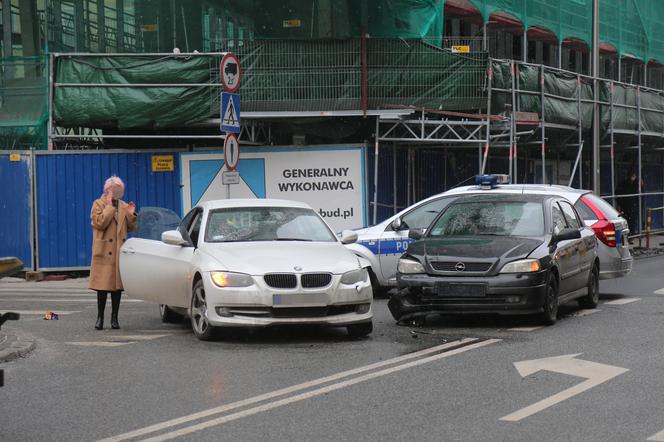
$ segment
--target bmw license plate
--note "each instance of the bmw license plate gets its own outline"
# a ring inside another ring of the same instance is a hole
[[[324,293],[315,293],[311,294],[307,293],[294,293],[290,294],[273,294],[273,307],[299,307],[326,306],[328,296]]]
[[[486,284],[471,284],[449,283],[437,283],[436,288],[438,296],[443,297],[469,298],[474,297],[482,297],[486,296]]]

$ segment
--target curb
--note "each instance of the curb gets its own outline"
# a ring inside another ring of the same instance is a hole
[[[0,347],[0,363],[14,360],[28,355],[36,346],[35,340],[30,336],[19,332],[15,330],[9,330],[6,332],[0,332],[0,337],[6,338]]]

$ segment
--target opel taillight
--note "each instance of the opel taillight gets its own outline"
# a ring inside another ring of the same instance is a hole
[[[616,229],[614,224],[610,222],[604,220],[600,220],[591,226],[597,237],[600,241],[610,247],[617,247],[616,236]]]

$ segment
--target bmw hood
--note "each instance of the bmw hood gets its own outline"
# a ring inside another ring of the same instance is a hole
[[[495,260],[499,258],[516,259],[526,257],[544,242],[541,239],[503,236],[475,236],[473,237],[462,237],[435,239],[428,239],[414,243],[409,248],[408,253],[418,255],[426,255],[429,259],[447,257],[453,258],[490,259]]]
[[[206,244],[204,252],[212,257],[221,264],[223,268],[218,269],[257,275],[268,273],[294,273],[327,272],[335,274],[341,274],[359,268],[359,262],[357,257],[338,242],[263,241],[258,242],[243,242]]]

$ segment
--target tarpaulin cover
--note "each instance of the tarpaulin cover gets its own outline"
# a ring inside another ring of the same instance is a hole
[[[664,63],[664,34],[660,30],[664,14],[664,0],[600,0],[600,41],[612,45],[621,56],[632,56],[643,61],[656,60]],[[592,0],[470,0],[476,7],[487,22],[494,13],[505,13],[519,20],[527,30],[534,27],[545,29],[552,33],[561,41],[568,39],[581,40],[591,47],[592,39]]]
[[[56,81],[60,84],[91,84],[100,86],[60,86],[55,89],[54,117],[56,124],[65,127],[91,127],[123,130],[141,128],[160,128],[182,126],[202,120],[210,115],[211,92],[209,87],[113,87],[112,84],[167,84],[210,83],[209,59],[205,57],[168,56],[164,57],[109,57],[100,55],[89,57],[74,57],[58,58],[56,69]]]
[[[560,71],[544,70],[543,83],[541,83],[541,68],[534,66],[516,64],[515,68],[516,78],[515,85],[518,101],[515,111],[538,113],[541,119],[542,110],[541,106],[542,84],[544,95],[544,120],[549,123],[577,126],[580,112],[582,129],[587,131],[592,125],[593,104],[588,101],[593,99],[592,85],[587,78]],[[664,96],[656,91],[639,89],[636,86],[614,83],[612,92],[611,81],[599,81],[599,88],[601,120],[602,130],[607,130],[612,118],[614,131],[630,131],[635,134],[639,130],[638,113],[638,96],[640,93],[641,123],[641,132],[664,133]],[[493,76],[492,113],[499,113],[505,110],[505,104],[511,104],[511,93],[495,89],[512,90],[511,66],[509,62],[493,61],[492,66]]]

